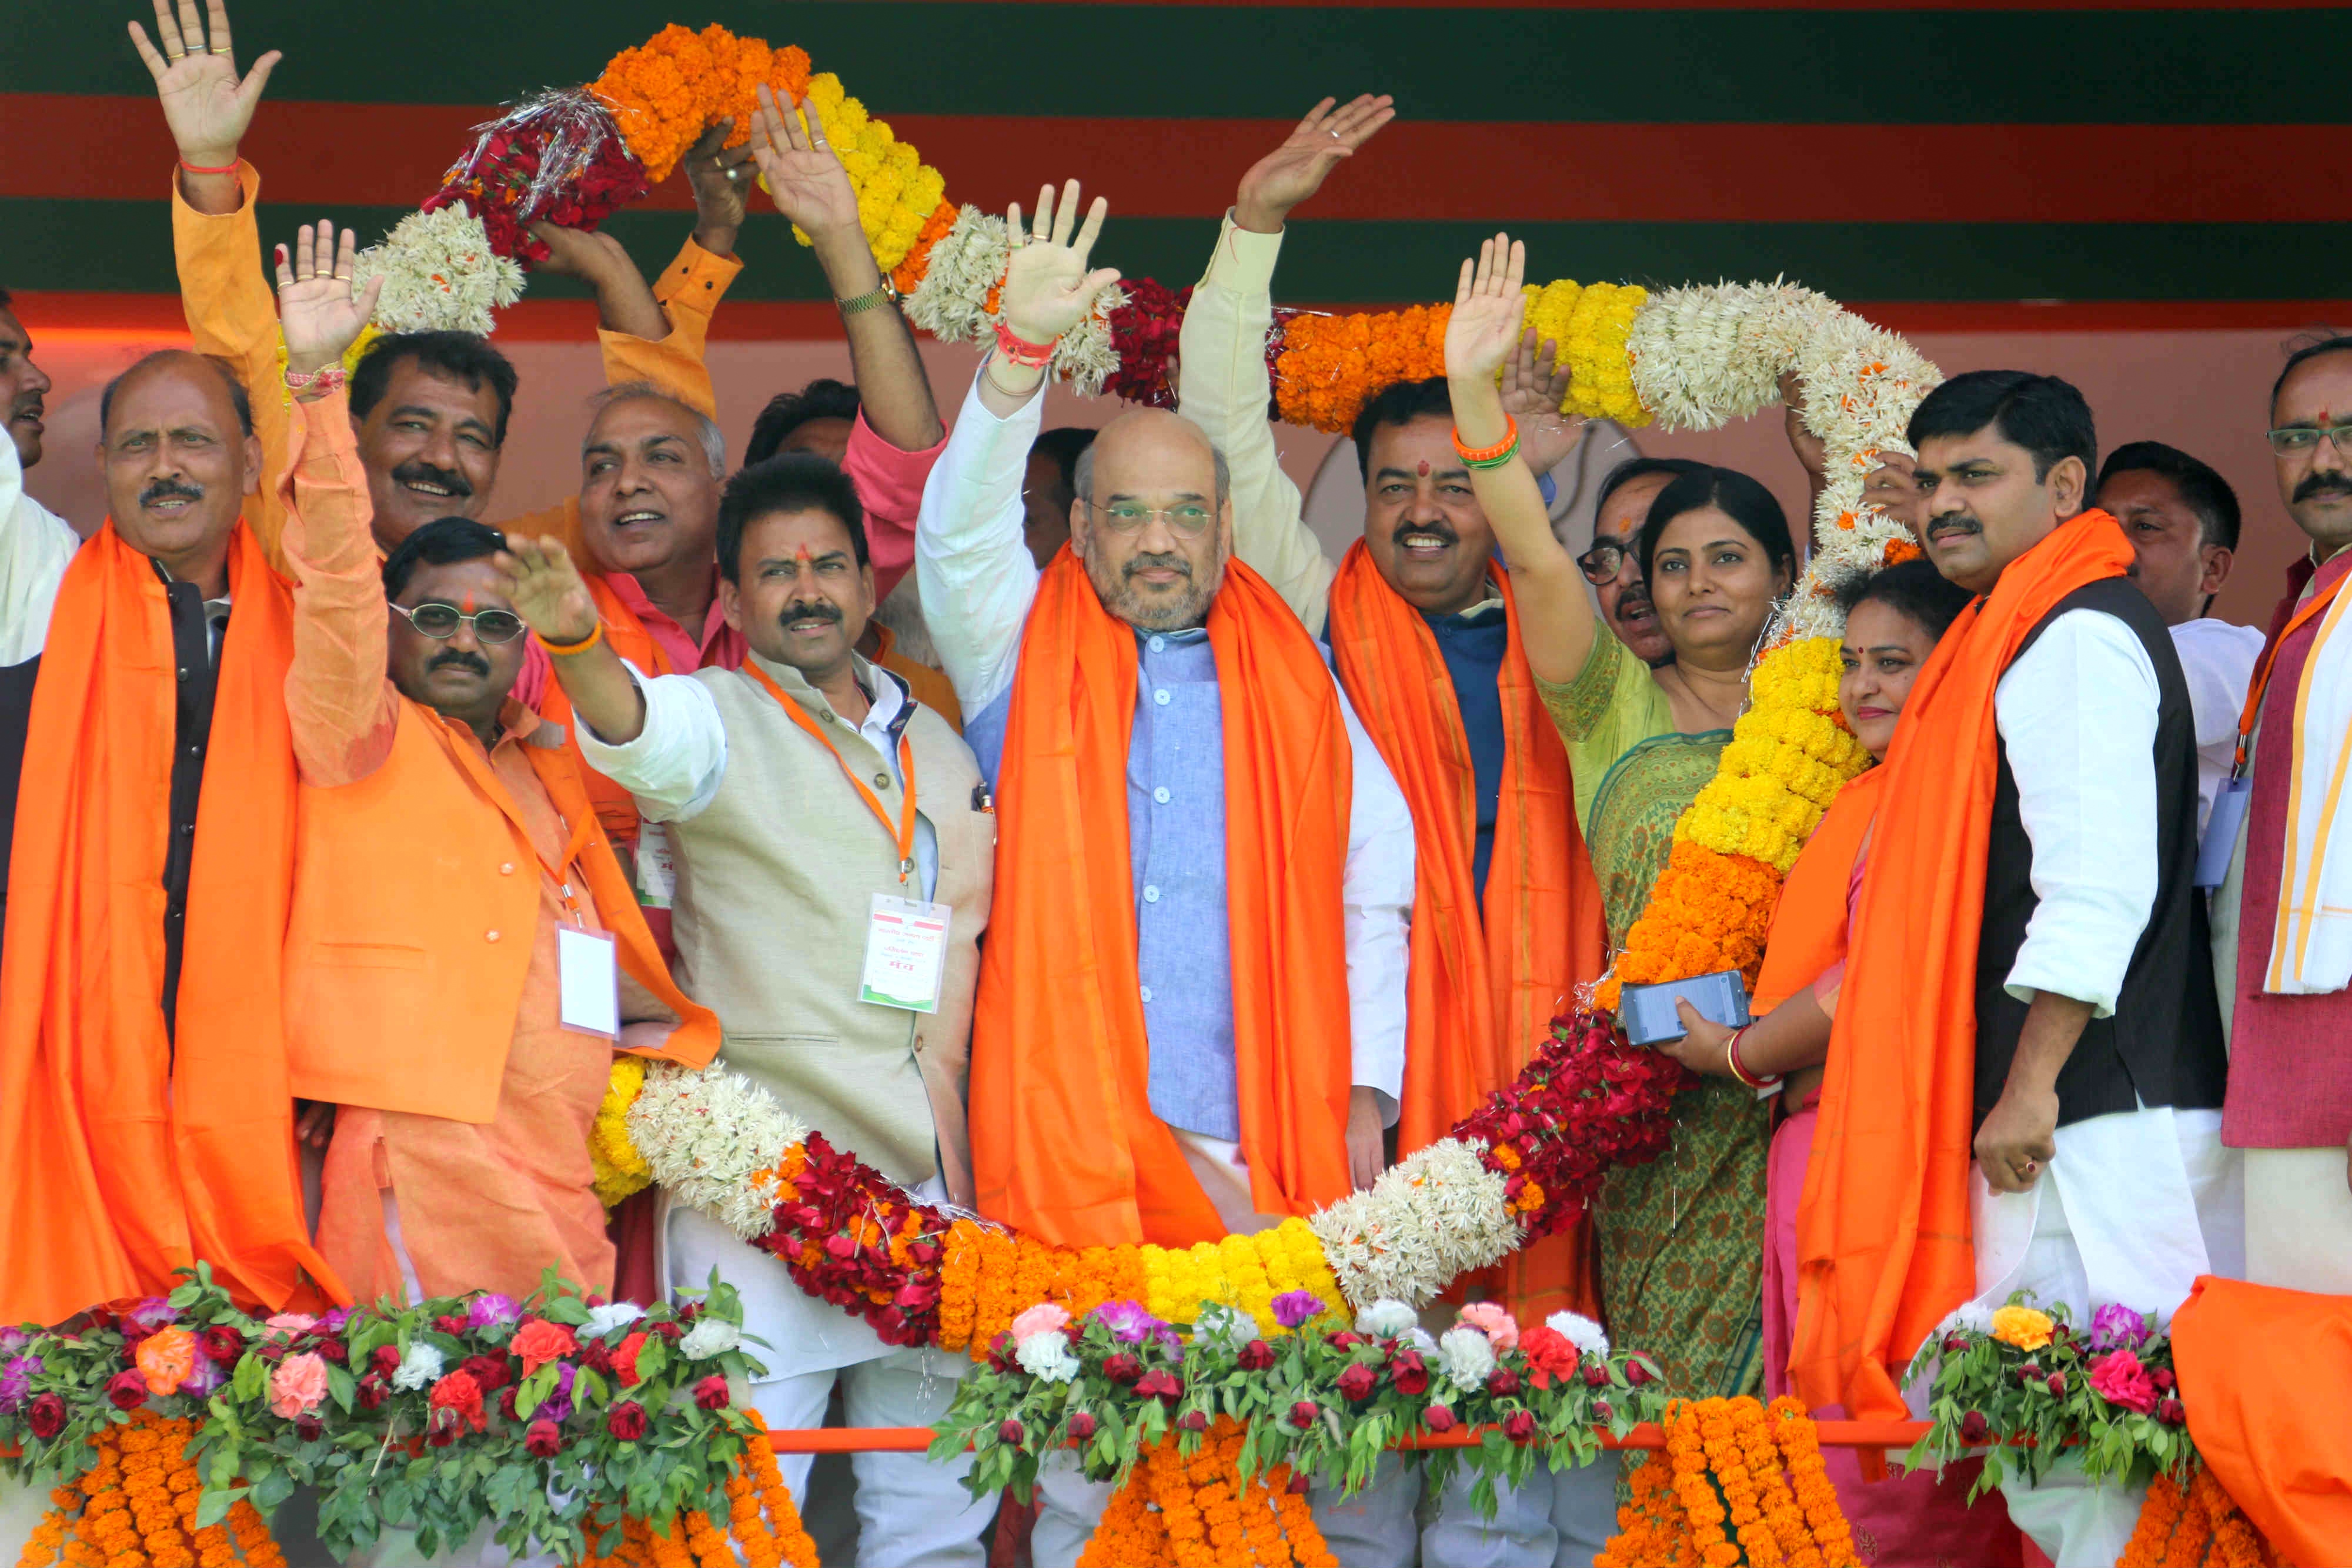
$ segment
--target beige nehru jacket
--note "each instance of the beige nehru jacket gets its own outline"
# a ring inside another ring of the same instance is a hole
[[[772,1092],[786,1110],[895,1181],[912,1186],[940,1174],[954,1202],[971,1202],[966,1092],[978,940],[989,916],[995,824],[971,751],[937,713],[904,699],[919,812],[933,829],[938,858],[934,900],[953,911],[938,1013],[921,1014],[858,999],[873,894],[921,898],[920,875],[900,883],[897,842],[845,774],[845,766],[874,791],[895,827],[904,801],[894,765],[796,671],[751,655],[820,726],[840,758],[801,727],[749,673],[715,669],[646,681],[647,730],[626,747],[605,747],[583,729],[591,762],[633,790],[650,820],[667,820],[677,873],[673,921],[680,988],[718,1013],[725,1033],[719,1059]],[[905,690],[893,675],[857,659],[859,684],[883,700]],[[692,761],[693,782],[677,787],[678,761]],[[704,737],[713,706],[724,737]],[[676,685],[698,683],[710,701]]]

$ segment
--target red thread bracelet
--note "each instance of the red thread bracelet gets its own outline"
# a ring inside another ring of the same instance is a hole
[[[201,175],[230,175],[237,172],[239,165],[234,163],[226,167],[215,168],[208,168],[193,165],[184,159],[179,161],[180,169],[191,173]]]
[[[1033,368],[1043,368],[1048,364],[1055,346],[1052,341],[1043,344],[1033,343],[1015,335],[1001,319],[996,326],[996,340],[1000,354],[1012,364]]]

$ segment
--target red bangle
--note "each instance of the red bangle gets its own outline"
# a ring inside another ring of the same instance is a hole
[[[1497,465],[1512,453],[1520,439],[1515,418],[1507,412],[1507,432],[1504,439],[1491,447],[1473,450],[1464,444],[1457,429],[1453,437],[1455,451],[1464,463],[1475,466]]]
[[[1747,1069],[1738,1055],[1738,1040],[1745,1030],[1744,1027],[1734,1030],[1726,1041],[1727,1063],[1736,1080],[1751,1089],[1761,1090],[1779,1082],[1781,1075],[1754,1075]]]
[[[1052,341],[1043,344],[1033,343],[1020,338],[1000,320],[996,327],[996,340],[1000,354],[1010,363],[1031,368],[1043,368],[1048,364],[1055,346]]]
[[[208,168],[193,165],[184,159],[179,161],[179,167],[187,172],[202,175],[229,175],[238,172],[240,165],[234,163],[228,166],[220,168]]]

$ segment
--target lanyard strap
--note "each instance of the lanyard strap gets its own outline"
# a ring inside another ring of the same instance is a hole
[[[857,772],[852,769],[824,729],[753,661],[747,659],[740,668],[756,678],[784,709],[791,720],[824,746],[887,832],[890,832],[899,855],[898,874],[903,885],[915,869],[914,852],[917,807],[916,778],[910,740],[902,728],[899,738],[899,763],[904,785],[900,820],[895,826],[877,793]]]
[[[2275,660],[2288,637],[2308,622],[2326,612],[2347,580],[2340,574],[2327,588],[2301,605],[2263,653],[2242,711],[2232,775],[2242,775],[2246,762],[2249,740],[2257,721]]]

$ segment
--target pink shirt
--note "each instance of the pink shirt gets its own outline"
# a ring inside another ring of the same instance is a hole
[[[2315,615],[2281,642],[2260,715],[2260,733],[2265,739],[2254,764],[2244,849],[2235,1000],[2222,1137],[2227,1145],[2244,1148],[2340,1147],[2352,1129],[2352,992],[2287,996],[2263,990],[2274,936],[2293,766],[2287,737],[2293,731],[2296,694],[2323,618]],[[2352,571],[2352,552],[2344,552],[2322,567],[2311,581],[2315,592]]]

